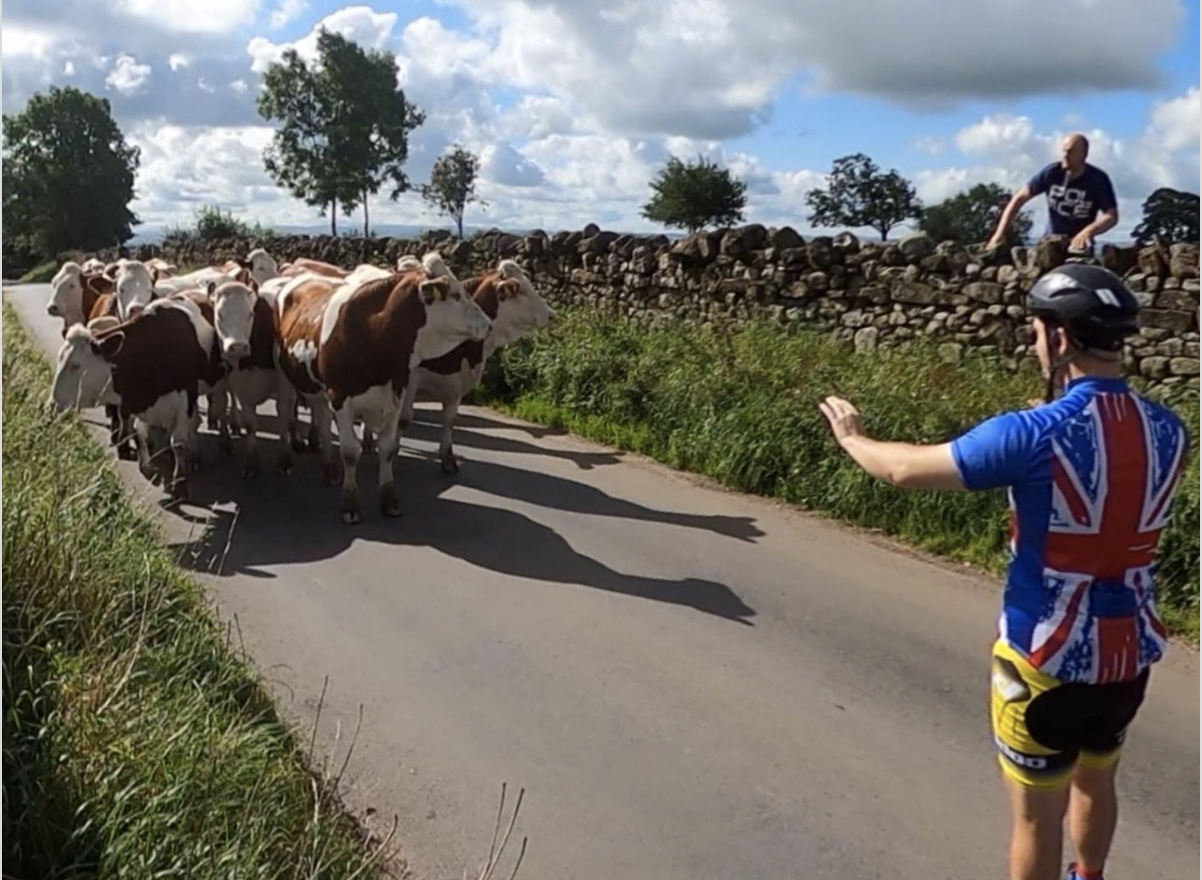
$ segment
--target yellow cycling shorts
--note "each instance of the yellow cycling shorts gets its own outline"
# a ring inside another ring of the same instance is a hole
[[[1148,678],[1148,669],[1132,681],[1101,684],[1065,683],[1038,670],[1004,640],[997,640],[993,646],[991,701],[992,730],[1001,768],[1007,777],[1024,787],[1037,790],[1057,790],[1068,784],[1078,763],[1086,767],[1106,768],[1117,762],[1126,731],[1143,700]]]

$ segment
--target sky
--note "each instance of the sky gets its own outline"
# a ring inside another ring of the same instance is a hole
[[[424,183],[436,158],[455,142],[480,154],[483,207],[469,206],[467,225],[555,230],[592,223],[629,233],[658,230],[639,214],[656,170],[670,157],[705,154],[748,182],[747,220],[812,232],[804,193],[821,184],[835,158],[860,151],[909,178],[928,206],[982,181],[1017,188],[1055,156],[1065,133],[1082,130],[1091,140],[1090,161],[1109,172],[1120,198],[1120,225],[1109,237],[1123,238],[1139,220],[1141,201],[1158,186],[1199,191],[1199,8],[1196,0],[784,0],[402,0],[359,5],[313,0],[8,0],[3,9],[2,105],[8,115],[49,85],[71,85],[107,97],[127,138],[142,149],[133,208],[148,229],[186,221],[206,203],[269,225],[320,225],[323,217],[273,184],[261,161],[273,131],[255,109],[262,74],[289,46],[312,58],[320,26],[396,55],[399,85],[428,118],[411,136],[410,179]],[[448,225],[414,193],[390,203],[378,196],[370,206],[373,223]],[[1036,232],[1042,232],[1046,207],[1035,204]]]

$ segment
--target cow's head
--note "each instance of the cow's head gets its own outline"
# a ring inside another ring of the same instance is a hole
[[[422,261],[413,255],[403,255],[397,260],[396,271],[399,273],[403,273],[418,270],[422,268]]]
[[[437,254],[430,254],[422,262],[427,277],[419,281],[419,296],[425,311],[425,322],[418,332],[414,350],[420,361],[441,356],[464,340],[480,341],[486,338],[491,328],[491,322],[487,315],[474,300],[465,293],[462,282],[451,273]]]
[[[255,306],[258,298],[258,285],[251,281],[249,285],[241,282],[227,282],[219,285],[214,282],[208,283],[208,294],[214,305],[214,322],[223,357],[228,362],[235,365],[250,353]]]
[[[100,260],[96,258],[90,258],[84,262],[82,269],[85,274],[102,273],[106,265]]]
[[[124,332],[118,329],[99,337],[82,325],[74,325],[67,333],[56,360],[56,369],[49,402],[57,409],[62,410],[74,407],[83,408],[96,406],[103,402],[107,392],[111,390],[112,372],[111,359],[117,355],[124,342]]]
[[[86,321],[83,311],[83,289],[84,279],[80,266],[72,261],[62,266],[51,281],[51,295],[45,311],[51,316],[63,318],[66,326]]]
[[[149,305],[154,298],[154,287],[151,273],[144,264],[133,261],[125,261],[116,278],[116,291],[118,315],[124,321],[132,317]]]
[[[529,332],[548,326],[555,317],[554,310],[535,290],[527,275],[515,261],[503,259],[497,268],[501,278],[497,286],[498,309],[493,324],[493,335],[496,339],[490,339],[497,347],[513,342]]]
[[[239,261],[244,268],[248,269],[254,282],[260,285],[280,274],[276,260],[263,248],[256,248],[249,253],[244,261]]]

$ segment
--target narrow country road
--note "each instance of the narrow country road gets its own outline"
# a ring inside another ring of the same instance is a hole
[[[464,466],[458,479],[444,478],[435,460],[437,411],[426,408],[403,446],[398,482],[405,516],[382,521],[368,488],[363,525],[349,529],[339,521],[336,490],[321,486],[316,461],[307,456],[286,480],[267,465],[257,482],[243,482],[236,462],[218,461],[209,437],[206,471],[193,480],[194,504],[168,512],[129,462],[120,470],[206,584],[224,619],[237,617],[240,636],[292,719],[311,726],[324,678],[330,678],[318,740],[333,750],[335,725],[342,728],[341,756],[361,703],[365,719],[347,776],[347,805],[380,829],[399,813],[403,853],[418,879],[439,880],[475,873],[487,853],[501,781],[527,790],[515,837],[530,836],[522,880],[667,880],[1003,878],[1008,813],[987,730],[988,651],[999,601],[998,586],[766,501],[725,492],[644,461],[477,409],[464,408],[455,440]],[[1130,736],[1120,779],[1124,800],[1119,835],[1107,876],[1118,879],[1198,876],[1199,679],[1196,654],[1177,645],[1153,675],[1146,704]],[[28,285],[5,291],[50,352],[58,348],[59,324],[44,314],[47,287]],[[100,437],[103,413],[90,411]]]

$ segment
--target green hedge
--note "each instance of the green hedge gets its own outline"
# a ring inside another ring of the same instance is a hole
[[[675,467],[708,475],[735,489],[767,495],[865,527],[880,530],[927,550],[1001,572],[1005,565],[1008,517],[1004,493],[939,493],[899,490],[868,477],[837,448],[816,403],[832,392],[850,399],[865,415],[869,431],[878,438],[926,442],[945,441],[990,415],[1020,406],[1043,391],[1035,365],[1013,374],[988,359],[970,357],[962,364],[946,364],[930,342],[917,341],[908,349],[858,354],[822,336],[761,324],[727,334],[676,325],[653,329],[587,310],[563,313],[555,327],[505,349],[489,366],[483,393],[489,402],[522,417],[650,456]],[[1198,409],[1196,393],[1184,395],[1178,407],[1194,435],[1190,467],[1163,548],[1161,590],[1170,621],[1178,632],[1196,632],[1198,591]]]
[[[329,780],[312,776],[303,754],[247,664],[229,648],[229,635],[210,615],[200,588],[180,571],[150,525],[128,503],[103,449],[91,441],[75,417],[48,415],[42,408],[50,378],[49,366],[6,306],[3,337],[3,777],[4,781],[3,854],[5,876],[32,878],[140,877],[205,878],[339,878],[376,876],[357,826],[341,809]]]

